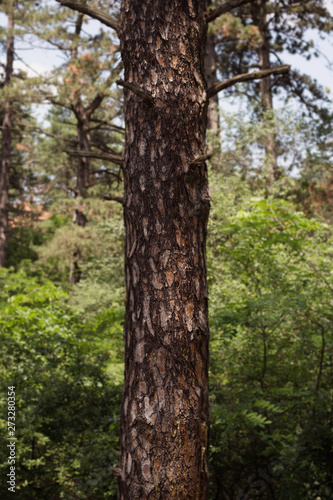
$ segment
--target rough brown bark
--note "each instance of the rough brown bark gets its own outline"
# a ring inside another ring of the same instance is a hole
[[[126,139],[124,165],[124,211],[126,246],[125,263],[126,286],[125,351],[125,381],[121,415],[121,449],[119,491],[119,500],[154,499],[203,500],[207,497],[208,483],[207,459],[209,419],[208,396],[208,322],[205,250],[206,230],[210,203],[205,162],[206,86],[204,76],[205,2],[188,0],[123,0],[120,24],[121,48],[125,71],[125,81],[151,97],[145,100],[136,92],[125,86],[125,107]]]
[[[0,173],[0,267],[5,267],[7,262],[7,247],[8,225],[9,197],[9,179],[11,160],[10,156],[11,150],[12,111],[12,102],[9,100],[4,103],[4,112],[2,124],[1,164]],[[14,21],[13,17],[14,5],[14,0],[11,5],[11,10],[8,15],[8,31],[6,49],[5,87],[10,85],[13,73],[14,51]]]
[[[261,43],[259,47],[259,66],[261,70],[271,69],[270,56],[270,37],[267,18],[267,0],[257,0],[258,4],[258,25],[261,37]],[[269,187],[273,182],[279,178],[276,147],[276,141],[275,134],[273,133],[267,137],[265,145],[265,152],[270,164],[270,168],[267,177],[267,183]],[[271,76],[268,76],[260,80],[260,91],[262,107],[264,111],[271,110],[273,109],[272,93]]]

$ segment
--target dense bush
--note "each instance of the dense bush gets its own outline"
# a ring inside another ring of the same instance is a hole
[[[68,296],[49,282],[42,283],[21,273],[15,274],[1,270],[2,283],[0,332],[2,353],[1,382],[2,404],[1,427],[2,441],[7,442],[7,386],[15,386],[16,396],[16,461],[17,493],[21,499],[44,499],[75,498],[89,499],[116,498],[116,482],[111,467],[117,464],[118,452],[120,386],[122,368],[121,351],[121,312],[111,311],[89,322],[84,322],[81,315],[68,304]],[[1,447],[0,454],[2,482],[0,492],[1,498],[8,498],[6,476],[8,467],[6,447]]]
[[[235,179],[221,190],[221,183],[215,184],[209,253],[211,339],[211,387],[212,409],[211,450],[212,498],[225,499],[278,499],[333,498],[333,441],[332,422],[333,324],[332,320],[333,264],[331,259],[332,233],[327,225],[306,217],[285,201],[276,199],[253,197]]]

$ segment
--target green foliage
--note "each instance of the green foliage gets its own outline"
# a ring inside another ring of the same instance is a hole
[[[120,365],[122,330],[118,311],[111,311],[90,322],[84,322],[81,315],[68,304],[68,295],[49,282],[40,282],[35,278],[29,278],[21,271],[18,275],[1,269],[1,281],[3,285],[0,307],[0,331],[2,351],[1,380],[2,407],[1,426],[2,442],[6,442],[7,433],[6,395],[8,386],[15,385],[16,397],[16,420],[17,454],[16,459],[17,491],[21,499],[98,498],[116,498],[116,482],[109,466],[117,464],[119,424],[118,418],[121,389]],[[6,448],[0,450],[1,476],[5,479],[8,467]],[[3,481],[1,485],[1,498],[7,498],[7,485]]]
[[[72,295],[71,303],[89,315],[102,313],[110,309],[124,310],[125,302],[125,288],[123,266],[124,243],[123,224],[122,216],[117,206],[112,211],[112,216],[108,219],[101,220],[93,228],[94,232],[89,253],[87,253],[85,259],[82,263],[83,276],[81,280],[74,289]]]
[[[332,232],[328,226],[313,219],[309,219],[284,200],[255,197],[235,178],[230,178],[223,188],[218,180],[213,181],[214,207],[211,218],[209,252],[209,267],[211,334],[212,450],[211,461],[215,494],[222,490],[232,498],[282,499],[331,498],[333,493],[332,474],[333,438],[331,422],[332,416],[332,374],[333,332],[332,321],[333,265],[331,259]]]
[[[80,281],[71,291],[71,303],[86,314],[95,315],[103,312],[107,307],[112,309],[124,306],[123,248],[123,221],[119,204],[94,200],[90,198],[81,202],[89,221],[84,228],[72,223],[69,216],[75,205],[75,199],[62,204],[63,216],[52,217],[38,226],[43,235],[43,245],[33,247],[38,253],[39,259],[35,266],[37,270],[42,270],[43,274],[53,281],[62,285],[64,289],[69,289],[68,279],[71,257],[75,251],[81,255],[79,264],[82,271],[82,277]],[[55,225],[55,220],[60,223]]]
[[[295,192],[299,176],[301,172],[310,170],[309,148],[314,153],[319,146],[318,132],[308,119],[291,107],[286,107],[278,111],[268,110],[260,116],[244,117],[244,108],[242,104],[236,112],[221,112],[221,127],[223,131],[223,142],[219,152],[215,147],[214,170],[223,172],[228,175],[237,173],[241,174],[242,178],[255,190],[265,187],[265,179],[272,166],[272,160],[266,152],[265,147],[269,138],[274,135],[278,156],[278,166],[280,177],[270,188],[270,193],[280,197],[290,198],[291,194]],[[318,154],[323,161],[325,156]]]
[[[218,69],[221,74],[218,80],[225,80],[237,74],[247,73],[252,68],[262,68],[262,61],[259,60],[260,46],[264,37],[266,40],[270,67],[283,63],[286,54],[301,56],[306,60],[317,58],[322,55],[318,42],[319,38],[324,39],[333,30],[333,16],[322,0],[312,0],[311,7],[306,3],[266,1],[260,4],[256,2],[250,2],[216,19],[210,28],[211,34],[215,35],[218,60]],[[327,113],[328,93],[314,77],[302,73],[292,66],[288,74],[271,77],[272,85],[272,93],[287,102],[291,99],[297,99],[312,119],[314,112],[323,117]],[[225,92],[229,94],[241,94],[254,104],[254,110],[258,111],[258,95],[260,91],[258,81],[254,81],[243,87],[232,87]]]

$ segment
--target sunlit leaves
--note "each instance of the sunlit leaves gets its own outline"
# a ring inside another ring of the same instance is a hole
[[[238,496],[249,490],[254,496],[257,488],[249,479],[255,475],[265,484],[259,498],[270,499],[270,491],[274,491],[274,498],[307,498],[306,494],[320,494],[327,499],[331,497],[330,468],[325,461],[315,462],[316,446],[322,447],[326,456],[331,456],[328,450],[332,443],[332,434],[328,427],[331,416],[333,335],[332,308],[333,290],[332,233],[330,227],[320,221],[308,218],[289,203],[280,199],[255,197],[235,178],[230,178],[222,184],[212,178],[214,202],[211,220],[211,237],[208,249],[209,266],[211,337],[212,443],[212,467],[218,476],[227,476],[224,485],[229,495],[236,491]],[[320,431],[317,445],[313,441],[312,425]],[[323,444],[323,434],[330,444]],[[306,478],[309,490],[303,487]],[[319,475],[321,479],[317,486],[315,482]]]

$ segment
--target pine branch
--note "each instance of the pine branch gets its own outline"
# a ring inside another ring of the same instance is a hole
[[[212,97],[217,94],[217,93],[238,83],[248,81],[265,78],[265,77],[273,75],[278,75],[288,73],[290,69],[290,65],[281,65],[275,67],[264,70],[256,71],[252,73],[246,73],[235,76],[227,80],[218,83],[208,89],[207,94],[208,99]]]
[[[207,23],[208,23],[214,20],[218,17],[225,13],[226,13],[244,4],[249,3],[255,3],[256,0],[225,0],[220,6],[215,9],[211,10],[209,10],[206,14],[206,19]]]
[[[96,96],[86,109],[87,117],[88,115],[89,119],[94,112],[100,105],[106,97],[108,93],[104,93],[100,92]],[[105,83],[105,89],[109,89],[114,80],[115,76],[119,74],[122,69],[123,65],[121,61],[111,72],[107,79]]]
[[[118,156],[122,159],[122,155],[121,155],[113,149],[109,147],[105,144],[100,142],[91,141],[90,144],[90,146],[95,148],[102,153],[110,154],[113,155]]]
[[[121,165],[123,164],[123,160],[121,156],[119,155],[114,155],[106,153],[101,153],[93,151],[87,151],[71,150],[65,149],[64,151],[71,156],[82,157],[100,159],[108,161],[110,161],[116,164]]]
[[[68,142],[72,143],[73,144],[77,144],[77,140],[65,138],[48,132],[39,127],[33,125],[31,126],[28,124],[24,125],[26,126],[34,131],[35,131],[41,134],[55,139],[59,141]]]
[[[65,105],[62,103],[54,99],[54,96],[42,96],[46,99],[52,104],[56,106],[58,106],[67,109],[71,111],[73,111],[73,109],[72,105]]]
[[[122,182],[122,180],[121,176],[114,172],[108,169],[99,169],[91,171],[92,174],[106,174],[113,177],[117,179],[119,185],[120,182]]]
[[[118,33],[119,27],[117,22],[112,18],[102,11],[97,9],[93,9],[74,0],[55,0],[63,6],[68,7],[71,9],[87,15],[99,21],[105,25],[113,29]]]
[[[117,131],[121,133],[125,133],[125,129],[123,127],[112,124],[111,124],[107,121],[101,120],[96,118],[92,118],[91,121],[91,122],[96,123],[98,123],[100,128],[104,126],[105,130],[113,130]]]

